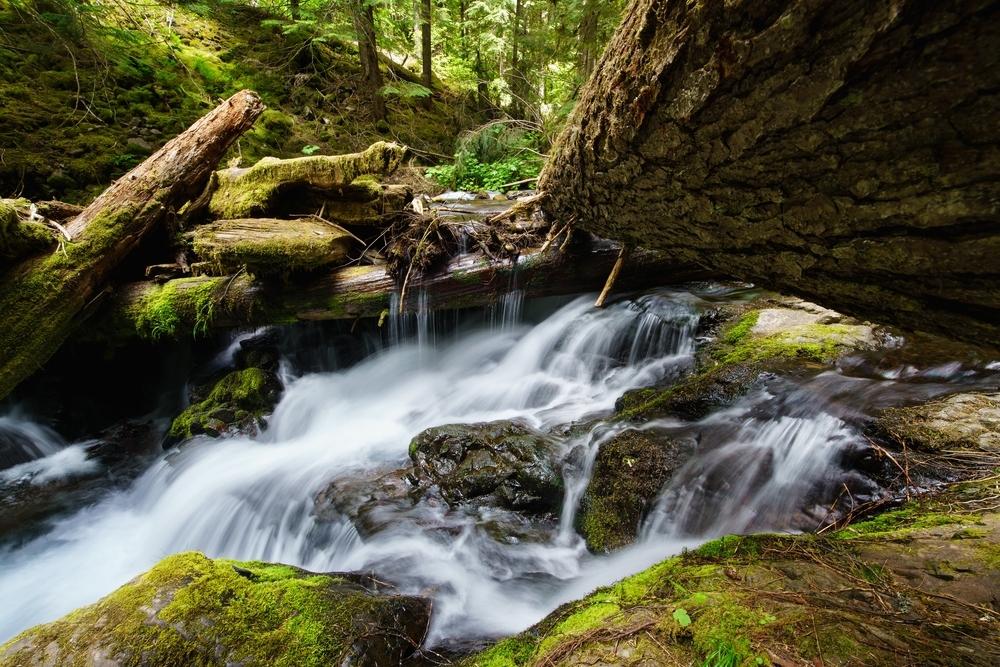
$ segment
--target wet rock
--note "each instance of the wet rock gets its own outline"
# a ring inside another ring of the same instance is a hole
[[[350,519],[361,536],[367,538],[389,527],[399,521],[402,513],[412,508],[418,499],[411,497],[417,483],[412,469],[403,468],[390,470],[384,469],[353,471],[331,480],[317,496],[312,514],[319,523],[334,521],[342,517]]]
[[[409,450],[415,473],[423,486],[436,486],[449,504],[453,505],[472,500],[482,501],[509,509],[536,512],[557,511],[562,499],[563,485],[553,442],[525,424],[513,420],[476,424],[459,424],[436,427],[426,430],[413,439]]]
[[[616,402],[618,417],[639,421],[666,414],[690,420],[698,419],[746,394],[764,373],[782,373],[806,366],[831,365],[848,352],[871,349],[880,344],[871,326],[851,324],[824,324],[819,321],[837,320],[836,313],[816,308],[817,312],[788,308],[754,308],[753,304],[742,308],[722,307],[709,312],[699,331],[702,341],[698,353],[698,371],[687,380],[670,387],[655,387],[629,391]]]
[[[214,385],[207,397],[194,404],[174,419],[168,434],[167,446],[196,435],[204,434],[214,437],[235,433],[255,437],[264,426],[264,416],[272,412],[280,397],[283,387],[276,373],[272,370],[251,367],[228,373]]]
[[[939,400],[929,402],[922,405],[885,410],[871,428],[872,434],[919,451],[936,452],[945,449],[969,449],[990,452],[1000,452],[1000,393],[961,393]]]
[[[607,552],[619,549],[635,541],[640,523],[654,504],[661,489],[693,453],[693,446],[688,441],[680,441],[643,431],[626,430],[598,447],[591,478],[583,497],[577,518],[578,527],[592,552]]]
[[[414,653],[424,639],[432,606],[428,598],[378,594],[378,584],[370,577],[349,573],[314,574],[291,566],[209,559],[198,552],[173,555],[100,601],[53,622],[32,628],[0,647],[0,667],[34,664],[67,664],[108,667],[131,665],[203,665],[207,667],[239,665],[340,665],[346,667],[378,667],[397,664]]]

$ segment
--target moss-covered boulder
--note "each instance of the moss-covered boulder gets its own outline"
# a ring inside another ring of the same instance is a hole
[[[963,449],[980,450],[986,452],[1000,452],[1000,393],[961,393],[920,405],[886,409],[871,427],[872,434],[886,439],[893,443],[921,451],[932,453],[942,450]]]
[[[451,505],[473,500],[489,502],[509,509],[542,512],[557,510],[563,498],[563,482],[554,445],[550,439],[526,425],[516,421],[498,421],[486,423],[446,425],[427,429],[412,440],[409,449],[416,476],[424,486],[434,485]]]
[[[173,420],[168,436],[169,442],[175,442],[197,435],[204,434],[213,437],[235,433],[254,436],[264,427],[263,417],[273,411],[282,392],[282,384],[273,370],[250,367],[228,373],[215,384],[206,398],[194,404]]]
[[[829,535],[767,535],[723,537],[563,606],[535,626],[457,664],[463,667],[566,667],[585,664],[612,667],[806,665],[886,667],[940,665],[995,666],[1000,658],[1000,626],[997,593],[1000,588],[1000,514],[947,513],[948,503],[916,502],[900,510]],[[969,497],[965,488],[958,495]]]
[[[648,513],[662,488],[693,452],[693,447],[688,443],[642,431],[626,430],[598,447],[590,481],[582,498],[577,518],[577,525],[589,548],[597,552],[613,551],[634,542],[641,521]]]
[[[684,381],[669,387],[657,387],[634,390],[625,394],[616,402],[616,411],[619,418],[642,420],[666,415],[695,420],[747,393],[763,373],[781,372],[806,364],[831,364],[850,351],[875,348],[879,343],[871,326],[845,323],[840,315],[804,302],[795,301],[795,308],[779,307],[751,307],[715,313],[711,329],[706,332],[709,341],[698,350],[698,371]]]
[[[26,667],[30,665],[59,665],[87,667],[111,667],[139,665],[162,667],[257,665],[297,667],[336,665],[362,667],[394,665],[411,655],[423,640],[431,610],[430,600],[418,597],[385,596],[375,593],[375,580],[352,574],[316,574],[289,566],[208,558],[196,552],[173,555],[93,605],[79,609],[54,622],[32,628],[0,647],[0,667]]]

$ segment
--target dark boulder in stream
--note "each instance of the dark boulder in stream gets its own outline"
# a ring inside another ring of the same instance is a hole
[[[513,420],[476,424],[454,424],[427,429],[412,440],[409,451],[414,464],[414,471],[422,483],[436,486],[451,505],[470,500],[485,501],[507,509],[527,511],[555,511],[563,499],[563,482],[558,470],[557,453],[550,439],[525,424]]]
[[[363,575],[334,573],[318,574],[287,565],[209,559],[196,551],[170,556],[95,604],[76,611],[56,621],[29,629],[0,648],[0,667],[71,664],[92,667],[198,665],[208,667],[242,665],[339,665],[343,667],[381,667],[397,664],[414,653],[424,639],[432,608],[429,598],[381,594],[373,578]]]

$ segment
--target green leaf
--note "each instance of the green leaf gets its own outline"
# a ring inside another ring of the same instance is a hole
[[[311,155],[320,150],[320,147],[316,145],[307,145],[301,149],[302,154]]]
[[[679,624],[683,628],[687,627],[691,625],[692,621],[686,610],[682,608],[678,608],[673,612],[672,616]]]
[[[707,595],[703,593],[695,593],[693,596],[693,601],[697,604],[704,604],[708,599]]]

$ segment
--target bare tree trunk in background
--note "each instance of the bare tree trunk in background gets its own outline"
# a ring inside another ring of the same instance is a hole
[[[493,104],[489,97],[488,81],[485,78],[485,72],[483,71],[481,53],[478,48],[476,52],[475,68],[477,79],[477,109],[480,113],[484,113],[489,117],[493,117]]]
[[[582,17],[578,34],[579,53],[578,62],[578,71],[582,81],[587,81],[592,74],[596,63],[596,45],[598,21],[600,9],[597,5],[597,0],[585,0]]]
[[[362,75],[365,87],[370,99],[376,121],[384,121],[386,117],[385,101],[381,93],[383,82],[379,66],[378,52],[374,24],[373,6],[365,0],[354,0],[352,7],[352,16],[357,36]]]
[[[428,89],[432,89],[432,64],[431,59],[432,55],[431,32],[431,0],[421,0],[421,30],[422,78],[423,86]],[[432,98],[429,96],[424,99],[424,106],[428,110],[432,108]]]
[[[289,5],[290,15],[293,20],[299,20],[300,16],[300,0],[289,0]]]
[[[1000,347],[1000,77],[1000,0],[926,2],[918,0],[757,0],[753,2],[633,0],[623,22],[607,48],[554,149],[540,182],[549,214],[605,237],[669,251],[679,258],[782,292],[795,294],[858,317]]]
[[[524,116],[524,106],[523,97],[520,93],[523,88],[519,48],[521,33],[520,28],[523,11],[523,0],[516,0],[512,44],[512,54],[510,74],[508,78],[508,85],[513,97],[510,112],[513,117],[520,118]]]

